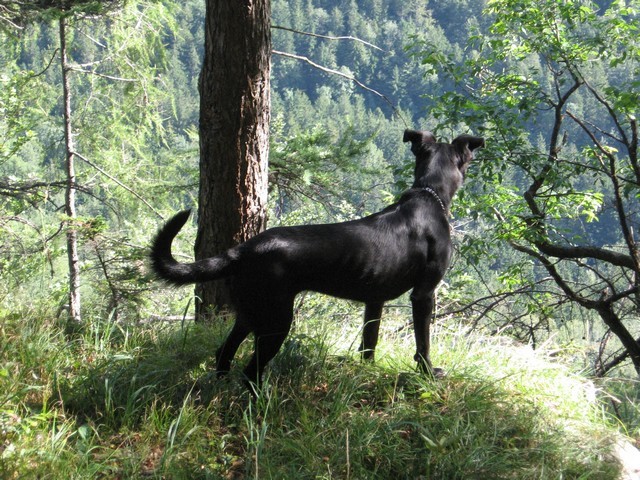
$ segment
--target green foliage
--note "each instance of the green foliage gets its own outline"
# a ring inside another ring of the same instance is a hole
[[[169,69],[163,39],[176,26],[170,9],[159,3],[131,2],[108,16],[85,16],[68,11],[71,75],[73,90],[73,124],[80,198],[78,226],[83,234],[82,254],[87,275],[85,288],[98,311],[117,309],[128,315],[144,302],[145,276],[140,264],[149,227],[138,231],[137,238],[131,239],[132,228],[156,224],[148,213],[160,214],[145,198],[153,189],[157,200],[169,197],[169,190],[163,187],[168,178],[175,178],[174,168],[188,172],[184,165],[172,166],[156,158],[178,140],[167,120],[173,113],[172,102],[161,76]],[[22,32],[20,38],[6,38],[9,48],[1,54],[9,60],[2,74],[3,88],[0,97],[0,108],[4,113],[0,125],[6,139],[0,147],[0,201],[3,207],[2,237],[6,278],[25,285],[35,284],[42,268],[33,269],[33,264],[49,264],[51,284],[58,284],[64,269],[58,259],[62,244],[59,209],[64,202],[61,190],[65,186],[61,106],[57,100],[62,92],[57,57],[57,24],[42,20]],[[50,300],[61,301],[57,293]]]
[[[383,173],[379,167],[367,166],[374,164],[368,157],[371,153],[371,137],[360,140],[356,139],[354,128],[349,128],[336,140],[326,130],[318,128],[291,136],[281,135],[277,120],[272,126],[271,141],[269,182],[276,199],[278,217],[296,210],[309,200],[325,207],[330,215],[340,215],[344,207],[339,206],[341,202],[346,201],[354,205],[362,204],[365,190],[375,177],[376,181]],[[375,208],[374,197],[367,195],[368,208]],[[345,195],[342,188],[347,181],[350,187],[350,195]]]
[[[551,307],[570,301],[602,316],[601,302],[616,306],[605,322],[620,339],[635,332],[635,303],[628,279],[638,273],[628,260],[625,267],[610,260],[609,251],[616,251],[630,260],[636,255],[632,230],[638,226],[633,197],[638,185],[636,104],[637,40],[638,21],[633,2],[624,8],[616,2],[604,10],[587,1],[563,1],[491,0],[484,11],[493,19],[489,28],[470,37],[463,61],[433,42],[417,40],[413,48],[420,60],[452,85],[452,89],[440,98],[431,95],[439,130],[450,131],[465,127],[486,136],[488,148],[474,169],[475,179],[481,183],[465,190],[456,206],[470,212],[473,208],[482,228],[471,235],[488,235],[497,242],[505,241],[536,260],[527,273],[503,265],[498,279],[515,292],[525,293],[531,300],[522,304],[523,311],[496,313],[517,318],[521,315],[563,319],[561,309]],[[492,241],[484,239],[476,255],[493,251]],[[549,275],[555,285],[552,289],[542,275]],[[624,344],[628,354],[631,342]]]

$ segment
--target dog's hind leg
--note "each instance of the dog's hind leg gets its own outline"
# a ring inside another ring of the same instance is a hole
[[[255,336],[255,349],[252,357],[244,370],[247,381],[259,388],[262,378],[263,371],[268,363],[278,352],[286,338],[290,330],[293,319],[293,299],[282,303],[282,304],[266,306],[262,314],[263,318],[254,332]]]
[[[251,332],[250,328],[243,323],[239,318],[225,340],[216,352],[216,372],[219,377],[225,375],[230,369],[232,361],[239,347]]]
[[[246,380],[257,388],[259,388],[261,384],[263,372],[267,364],[278,352],[288,334],[289,328],[286,331],[267,333],[257,336],[255,340],[255,352],[244,370]]]
[[[380,321],[384,302],[374,302],[365,304],[364,323],[362,335],[362,342],[358,350],[361,354],[363,360],[373,360],[378,339]]]

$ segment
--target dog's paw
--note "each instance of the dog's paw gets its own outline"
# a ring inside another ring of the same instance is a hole
[[[446,377],[446,372],[443,368],[433,367],[430,363],[426,364],[420,361],[417,366],[417,370],[422,373],[424,373],[427,377],[435,379],[440,379]]]

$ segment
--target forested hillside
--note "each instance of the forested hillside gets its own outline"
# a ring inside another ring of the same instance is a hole
[[[410,179],[410,155],[400,141],[406,127],[429,128],[428,105],[422,96],[439,88],[437,77],[424,75],[427,69],[405,51],[407,44],[420,38],[448,45],[444,31],[422,2],[383,2],[366,6],[336,2],[275,2],[273,6],[274,50],[308,58],[316,64],[357,79],[366,89],[347,79],[286,56],[274,54],[271,176],[273,189],[272,226],[282,221],[303,222],[346,217],[375,211],[404,189]],[[204,6],[196,1],[180,4],[166,3],[129,5],[125,10],[102,18],[76,18],[70,30],[70,57],[75,67],[71,73],[76,145],[82,156],[78,165],[78,180],[82,190],[78,212],[87,226],[87,237],[82,245],[88,292],[112,297],[132,293],[138,306],[137,293],[147,286],[127,257],[134,251],[141,255],[161,216],[195,203],[197,170],[198,77],[201,59]],[[10,275],[10,289],[52,278],[45,297],[64,304],[64,265],[58,229],[63,198],[62,85],[56,56],[59,41],[56,21],[25,25],[24,30],[9,30],[3,52],[3,105],[7,115],[3,124],[6,133],[2,153],[3,200],[6,212],[3,260]],[[307,35],[315,33],[331,37],[349,36],[353,39],[329,39]],[[103,300],[91,299],[98,306]]]
[[[486,140],[452,206],[454,261],[438,293],[436,327],[453,347],[475,337],[499,350],[505,345],[523,345],[545,352],[593,378],[602,378],[611,413],[637,437],[636,383],[640,369],[640,251],[638,247],[640,167],[637,118],[640,99],[640,21],[637,1],[523,0],[347,0],[272,0],[272,104],[268,226],[339,221],[373,213],[396,199],[412,182],[413,156],[401,139],[405,128],[428,129],[446,141],[466,132]],[[162,471],[158,436],[167,436],[172,447],[181,419],[154,409],[160,392],[169,392],[171,415],[186,408],[191,387],[169,382],[162,372],[172,372],[186,382],[205,377],[223,322],[211,331],[190,323],[194,292],[169,288],[151,278],[147,264],[148,246],[158,227],[176,211],[196,206],[198,191],[198,80],[203,52],[204,1],[130,0],[121,8],[71,14],[66,19],[67,67],[61,64],[61,17],[53,10],[37,17],[9,15],[12,2],[0,3],[0,359],[0,440],[0,455],[18,463],[12,440],[30,434],[15,419],[21,416],[46,425],[73,409],[77,424],[65,439],[91,455],[91,441],[116,442],[122,426],[138,432],[141,424],[157,422],[168,429],[149,432],[148,471]],[[275,367],[290,375],[300,361],[312,376],[317,366],[300,360],[311,348],[319,358],[331,348],[314,345],[313,328],[324,319],[360,328],[360,306],[306,294],[296,303],[296,316],[313,326],[297,332]],[[231,478],[241,470],[260,477],[250,464],[268,437],[267,424],[247,414],[220,413],[233,424],[210,434],[228,439],[241,430],[251,453],[243,457],[237,439],[216,443],[215,458],[188,460],[190,468],[202,464],[211,478]],[[357,391],[356,411],[393,407],[406,399],[417,412],[425,398],[437,406],[436,417],[451,407],[458,376],[437,391],[403,382],[376,387],[363,380]],[[404,418],[385,427],[428,452],[423,460],[451,453],[465,435],[437,438]],[[66,227],[71,221],[78,230],[82,323],[68,322],[69,293]],[[67,186],[64,98],[70,98],[70,119],[75,145],[76,217],[65,211]],[[584,448],[585,456],[569,466],[552,456],[557,474],[546,477],[537,470],[521,478],[582,478],[586,464],[597,475],[610,468],[596,463],[595,444]],[[539,463],[542,424],[518,426],[505,451],[529,448],[531,465]],[[408,298],[400,298],[385,314],[394,318],[393,339],[409,332]],[[492,477],[467,458],[454,477],[439,463],[432,478]],[[193,257],[194,224],[188,224],[174,245],[180,259]],[[300,391],[314,398],[334,388],[335,376],[316,385],[301,383]],[[506,398],[514,390],[493,390],[494,379],[472,387]],[[366,449],[363,432],[361,471],[378,461]],[[380,478],[397,474],[397,464],[380,462]],[[196,406],[191,418],[184,443],[202,418]],[[109,420],[110,437],[100,438],[100,416]],[[349,478],[349,456],[341,462],[339,478]],[[296,389],[280,383],[275,391],[297,396]],[[476,366],[460,375],[466,381],[485,367]],[[350,355],[354,349],[344,338],[335,341]],[[430,472],[415,463],[415,479]],[[199,448],[216,442],[198,436]],[[456,364],[459,359],[441,352],[441,358]],[[318,364],[342,370],[323,357]],[[68,74],[70,89],[64,89],[63,72]],[[153,363],[153,352],[168,364]],[[587,436],[608,441],[591,430]],[[374,373],[389,380],[387,370]]]

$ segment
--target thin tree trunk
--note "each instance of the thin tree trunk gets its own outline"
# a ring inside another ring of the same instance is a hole
[[[611,305],[603,305],[596,309],[606,325],[610,328],[612,333],[617,337],[626,350],[632,362],[637,374],[640,375],[640,345],[623,324],[619,317],[615,314]]]
[[[205,51],[199,84],[200,96],[200,182],[197,237],[195,247],[195,257],[200,259],[212,256],[248,239],[263,230],[266,224],[267,178],[269,139],[271,40],[270,27],[270,0],[206,0]],[[210,282],[196,286],[196,316],[202,320],[213,308],[222,308],[230,302],[225,282]]]
[[[66,180],[65,211],[67,219],[67,250],[69,269],[69,315],[71,320],[79,323],[81,319],[80,308],[80,265],[78,251],[76,220],[76,180],[74,160],[74,149],[71,119],[71,97],[69,75],[69,68],[67,58],[66,35],[66,20],[62,17],[59,22],[59,28],[61,55],[61,62],[63,89],[63,102],[66,163]]]

